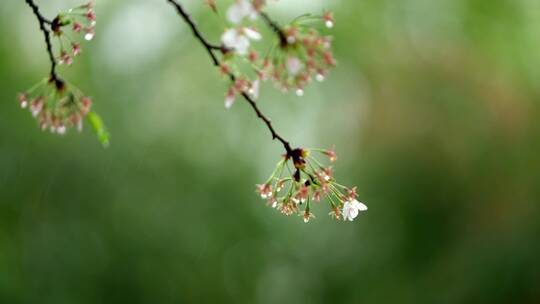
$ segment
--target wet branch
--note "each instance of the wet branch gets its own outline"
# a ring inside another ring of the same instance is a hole
[[[52,25],[52,21],[51,21],[46,18],[40,13],[39,8],[34,2],[33,0],[24,0],[31,8],[34,14],[38,20],[40,29],[43,32],[45,40],[47,50],[51,64],[50,75],[50,82],[54,82],[54,83],[58,89],[62,88],[64,83],[62,79],[57,75],[56,70],[57,63],[54,57],[51,40],[51,31],[46,27]]]
[[[215,66],[220,66],[220,61],[213,51],[218,51],[223,52],[227,51],[224,47],[211,44],[201,33],[189,14],[186,12],[181,4],[175,0],[165,0],[175,7],[178,13],[191,29],[194,35],[205,48]],[[281,136],[274,128],[270,119],[262,113],[254,99],[245,92],[242,92],[241,95],[250,105],[253,109],[258,117],[264,122],[272,135],[272,139],[280,141],[285,149],[287,157],[291,157],[295,160],[302,157],[298,155],[298,149],[292,149],[290,143]],[[231,72],[228,75],[231,81],[235,82],[236,78]],[[261,13],[261,15],[266,20],[270,20],[266,14]],[[279,31],[280,34],[281,32],[277,24],[273,23]],[[281,34],[284,40],[284,34]]]
[[[259,14],[268,27],[277,35],[280,40],[281,47],[287,45],[287,39],[285,34],[279,25],[269,17],[266,13],[261,11]]]

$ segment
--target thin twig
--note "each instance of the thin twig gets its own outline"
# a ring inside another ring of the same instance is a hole
[[[214,50],[225,51],[224,47],[220,46],[219,47],[212,44],[204,37],[191,17],[184,9],[180,3],[174,0],[165,0],[167,1],[176,8],[177,12],[190,27],[194,35],[205,48],[210,56],[212,61],[215,66],[219,66],[220,62],[218,58],[214,53]],[[261,112],[255,100],[245,92],[242,92],[241,95],[250,105],[258,116],[266,125],[272,135],[272,139],[276,139],[281,142],[286,151],[287,157],[298,158],[294,152],[299,149],[293,150],[289,142],[279,135],[272,125],[271,120]],[[235,82],[236,78],[233,73],[228,73],[229,77],[232,82]]]
[[[261,11],[259,14],[262,18],[265,23],[271,28],[278,37],[280,39],[280,43],[282,47],[287,45],[287,38],[281,27],[274,21],[264,12]]]
[[[57,75],[56,70],[57,63],[55,59],[54,54],[52,49],[51,36],[50,30],[45,26],[50,24],[51,26],[52,22],[46,18],[40,13],[39,8],[34,2],[33,0],[25,0],[26,2],[31,8],[39,23],[40,29],[43,32],[45,40],[47,50],[51,64],[50,75],[50,81],[53,82],[58,89],[62,88],[64,84],[63,80]]]

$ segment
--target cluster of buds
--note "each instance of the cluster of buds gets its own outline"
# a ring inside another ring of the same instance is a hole
[[[331,48],[332,42],[331,37],[322,35],[310,23],[322,23],[328,28],[332,28],[334,24],[333,14],[328,11],[321,16],[303,16],[296,19],[290,24],[281,28],[261,12],[266,1],[237,0],[227,11],[226,15],[229,22],[233,27],[225,30],[221,37],[221,49],[224,55],[220,69],[223,74],[233,75],[238,79],[244,79],[255,87],[247,86],[250,91],[258,91],[260,81],[271,80],[277,88],[284,92],[294,90],[298,96],[303,96],[305,87],[314,79],[320,82],[324,80],[330,68],[334,67],[336,63]],[[262,36],[253,25],[245,22],[255,20],[258,16],[262,16],[276,34],[276,44],[271,49],[267,56],[260,58],[256,49],[251,46],[251,41],[261,41]],[[229,108],[235,96],[239,92],[237,84],[232,84],[226,94],[225,103]]]
[[[296,19],[290,24],[281,29],[277,45],[269,56],[263,59],[260,69],[263,79],[269,79],[274,83],[276,87],[284,92],[294,90],[297,96],[303,96],[305,87],[315,79],[320,82],[324,81],[328,71],[337,64],[332,52],[332,40],[330,36],[325,36],[319,33],[314,27],[309,25],[313,22],[323,22],[328,29],[334,27],[334,20],[332,12],[327,11],[321,16],[303,16]]]
[[[310,27],[304,26],[301,19],[285,27],[282,31],[283,38],[279,43],[279,47],[275,48],[269,57],[264,59],[262,63],[261,69],[265,77],[270,79],[283,93],[293,89],[299,97],[304,94],[304,87],[310,83],[313,78],[320,82],[324,80],[330,68],[334,67],[336,64],[331,47],[332,42],[331,37],[322,35],[315,29]],[[330,20],[331,16],[326,13],[323,17],[327,26],[334,23]]]
[[[41,129],[62,135],[66,133],[67,129],[74,127],[80,132],[82,129],[82,122],[84,117],[89,114],[92,103],[91,99],[83,94],[79,89],[72,85],[61,82],[44,79],[26,92],[19,94],[18,98],[21,108],[28,108],[34,118],[38,120]]]
[[[243,77],[240,77],[235,79],[234,83],[231,84],[227,90],[224,103],[226,108],[229,109],[233,104],[235,100],[237,95],[242,94],[248,94],[254,99],[258,99],[260,82],[257,78],[255,81],[251,81]],[[227,67],[223,65],[222,69],[227,69]]]
[[[86,41],[92,40],[95,35],[96,15],[94,11],[94,7],[93,1],[88,2],[60,13],[52,20],[51,29],[55,36],[58,40],[60,49],[60,53],[57,59],[59,64],[71,65],[73,61],[73,58],[81,53],[81,45],[74,37],[77,35],[82,35]]]
[[[312,205],[325,199],[329,206],[331,216],[337,220],[354,220],[360,212],[367,210],[367,206],[357,200],[357,194],[356,187],[349,188],[338,183],[334,178],[332,172],[332,167],[324,165],[314,154],[325,156],[331,162],[335,162],[337,158],[333,149],[328,150],[320,149],[296,149],[283,156],[278,163],[274,171],[265,183],[256,186],[256,190],[262,199],[266,200],[268,205],[285,215],[299,214],[307,224],[314,216],[312,212]]]
[[[93,39],[96,21],[93,0],[58,14],[51,22],[41,17],[34,4],[34,11],[41,23],[41,28],[45,35],[52,66],[50,76],[44,79],[25,92],[18,95],[19,105],[24,109],[28,108],[34,118],[38,120],[40,128],[61,135],[65,134],[69,128],[75,128],[80,132],[83,126],[84,118],[89,122],[103,146],[107,146],[109,142],[109,135],[99,115],[91,110],[92,102],[90,98],[81,92],[78,88],[59,77],[55,69],[56,63],[70,65],[75,57],[81,52],[80,44],[71,38],[73,34],[82,34],[87,41]],[[51,46],[51,42],[48,30],[43,27],[45,23],[50,25],[50,29],[60,45],[60,55],[56,57]],[[66,48],[66,42],[70,47]]]

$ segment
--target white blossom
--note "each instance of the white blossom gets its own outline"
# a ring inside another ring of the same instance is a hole
[[[286,66],[288,71],[291,76],[294,76],[298,74],[303,67],[303,65],[300,59],[296,57],[288,57],[286,62]]]
[[[260,33],[253,29],[246,27],[244,28],[242,28],[243,34],[248,37],[248,38],[252,40],[256,40],[257,41],[262,39],[262,35]]]
[[[252,20],[256,19],[257,15],[257,12],[250,1],[246,0],[238,0],[227,10],[226,14],[227,18],[231,23],[238,24],[245,18],[247,17]]]
[[[365,211],[368,209],[366,205],[360,202],[355,199],[351,199],[350,201],[345,202],[342,211],[344,220],[346,220],[353,221],[358,215],[360,211]]]
[[[258,32],[252,29],[248,28],[233,28],[225,31],[221,37],[221,41],[226,48],[233,49],[237,54],[242,55],[247,55],[250,44],[250,40],[259,40],[263,37]]]

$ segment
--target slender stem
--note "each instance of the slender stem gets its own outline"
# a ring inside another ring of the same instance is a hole
[[[217,46],[212,44],[204,37],[191,17],[185,10],[181,4],[175,0],[165,0],[175,7],[178,13],[191,29],[194,35],[205,48],[215,66],[220,66],[220,61],[213,51],[218,50],[222,52],[226,51],[223,46]],[[274,128],[270,119],[262,113],[254,99],[245,92],[242,92],[241,95],[250,105],[253,109],[258,117],[264,122],[272,135],[272,139],[276,139],[281,142],[288,156],[294,157],[292,152],[294,151],[291,147],[290,143],[281,136]],[[228,75],[232,82],[236,82],[236,77],[231,72]]]
[[[50,81],[54,83],[59,90],[64,86],[64,81],[57,75],[56,70],[57,62],[56,62],[52,48],[51,37],[51,32],[46,25],[52,25],[52,21],[47,19],[40,13],[39,8],[34,2],[33,0],[24,0],[31,8],[39,23],[40,29],[43,32],[45,40],[47,50],[51,64],[50,75]]]

